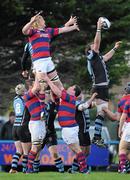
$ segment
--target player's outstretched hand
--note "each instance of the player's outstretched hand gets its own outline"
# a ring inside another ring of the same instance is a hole
[[[116,41],[114,48],[118,49],[122,43],[122,41],[118,41],[117,43]]]
[[[80,31],[79,27],[77,23],[74,23],[75,29],[79,31]]]

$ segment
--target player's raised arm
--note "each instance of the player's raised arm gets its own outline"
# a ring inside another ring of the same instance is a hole
[[[114,55],[116,51],[120,46],[122,42],[123,41],[120,41],[116,42],[114,47],[107,53],[103,56],[103,58],[105,62],[111,59],[113,55]]]
[[[30,30],[31,29],[34,22],[36,22],[37,19],[39,15],[39,13],[37,14],[31,18],[31,20],[24,26],[22,30],[23,34],[28,35]]]
[[[50,87],[53,93],[59,97],[60,99],[62,92],[62,90],[57,87],[48,77],[46,73],[44,73],[42,74],[42,78],[46,83],[47,81],[47,83]]]
[[[101,41],[101,36],[102,22],[100,17],[97,22],[97,27],[96,34],[94,40],[94,48],[93,48],[95,52],[99,52],[100,45]]]
[[[77,24],[77,17],[75,16],[73,17],[72,15],[69,20],[66,22],[64,26],[67,27],[74,25],[76,22]]]
[[[70,32],[76,30],[80,31],[79,30],[79,28],[77,23],[75,23],[71,26],[65,27],[67,26],[60,28],[59,29],[59,34],[64,33]]]

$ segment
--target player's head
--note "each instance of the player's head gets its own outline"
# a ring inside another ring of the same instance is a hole
[[[47,82],[43,80],[39,80],[40,88],[42,91],[46,91],[48,88],[48,86]]]
[[[74,89],[75,91],[75,96],[78,97],[81,93],[81,88],[77,85],[76,84]]]
[[[24,95],[24,94],[26,90],[25,85],[23,84],[19,84],[15,87],[15,91],[17,95]]]
[[[88,55],[90,50],[92,50],[94,45],[94,42],[91,42],[87,44],[85,48],[85,54]]]
[[[71,95],[78,97],[81,93],[81,88],[77,85],[72,85],[74,86],[70,86],[67,90],[67,92]]]
[[[37,28],[35,29],[40,28],[45,28],[46,26],[44,18],[40,15],[38,16],[37,16],[36,20],[33,24],[33,26],[32,24],[33,28]]]
[[[127,85],[124,90],[125,90],[125,94],[130,94],[130,82],[128,83],[127,84]]]
[[[15,114],[12,110],[9,114],[9,121],[12,123],[14,123],[15,119]]]

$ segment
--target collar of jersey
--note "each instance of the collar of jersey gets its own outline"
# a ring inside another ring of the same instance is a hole
[[[40,31],[44,31],[45,33],[45,29],[37,29]]]

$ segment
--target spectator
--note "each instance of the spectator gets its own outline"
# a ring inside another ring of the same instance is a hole
[[[9,115],[9,120],[5,123],[3,125],[1,129],[0,139],[5,140],[12,140],[12,132],[13,124],[15,119],[15,115],[14,112],[10,112]]]

